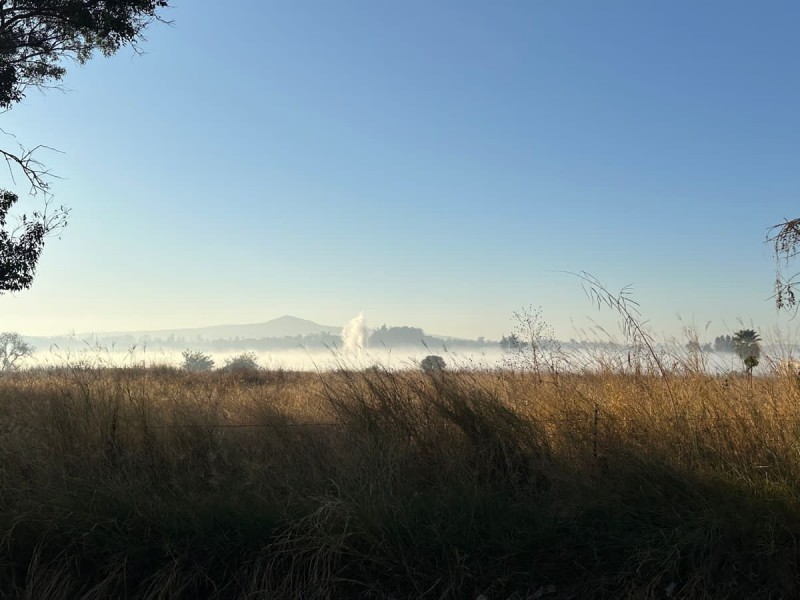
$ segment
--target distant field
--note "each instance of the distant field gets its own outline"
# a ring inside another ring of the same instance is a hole
[[[344,352],[338,349],[302,349],[265,351],[246,348],[227,352],[204,351],[214,359],[216,368],[223,367],[227,360],[244,352],[253,352],[260,366],[269,370],[314,371],[328,371],[340,369],[343,364],[355,368],[365,368],[372,365],[394,369],[416,369],[421,359],[430,354],[442,355],[449,367],[465,369],[493,369],[511,367],[527,360],[528,354],[524,351],[518,356],[513,353],[504,352],[497,346],[479,349],[461,348],[426,348],[420,344],[414,348],[370,348],[357,352]],[[29,367],[59,367],[69,364],[79,364],[98,368],[125,367],[180,366],[182,362],[181,350],[142,346],[131,348],[87,348],[79,349],[39,348],[25,364]],[[572,348],[546,357],[542,366],[548,363],[563,372],[601,371],[609,367],[618,370],[629,367],[627,349],[615,350],[588,347]],[[734,353],[720,352],[705,353],[700,357],[704,364],[698,365],[681,344],[669,344],[658,348],[668,366],[673,369],[690,363],[693,369],[700,366],[710,374],[741,370],[742,362]],[[766,347],[764,360],[756,373],[769,373],[771,364],[790,354],[788,348],[778,347],[774,348]]]
[[[357,368],[363,368],[372,365],[381,365],[396,369],[415,368],[420,360],[430,353],[445,354],[448,358],[448,364],[464,361],[478,362],[485,367],[494,367],[504,359],[499,348],[484,351],[448,353],[442,350],[427,350],[421,346],[417,349],[404,349],[390,350],[378,348],[356,353],[344,353],[338,350],[316,348],[308,350],[302,348],[268,351],[245,348],[223,352],[203,350],[215,361],[215,368],[223,367],[226,361],[245,352],[252,352],[260,366],[268,370],[285,370],[305,372],[335,370],[345,363]],[[181,350],[149,347],[137,347],[132,350],[118,349],[87,349],[68,352],[39,350],[25,364],[30,367],[48,367],[79,363],[101,368],[110,367],[137,367],[168,366],[179,367],[182,363]]]
[[[418,371],[344,370],[316,374],[283,371],[189,374],[167,368],[72,368],[4,375],[0,385],[0,598],[396,598],[782,598],[800,598],[800,382],[794,377],[711,376],[683,365],[661,377],[650,367],[623,374],[608,368],[584,374],[467,370],[426,374]]]

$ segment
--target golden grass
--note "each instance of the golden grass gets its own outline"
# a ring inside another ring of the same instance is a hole
[[[319,374],[275,372],[190,374],[168,369],[73,369],[7,375],[0,379],[0,597],[59,598],[341,598],[527,598],[800,597],[800,503],[800,385],[795,377],[717,377],[689,371],[662,376],[612,373],[559,374],[465,371],[428,374],[376,369]]]

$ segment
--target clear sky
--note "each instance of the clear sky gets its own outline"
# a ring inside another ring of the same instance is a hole
[[[69,68],[65,91],[35,92],[0,118],[3,127],[29,146],[45,144],[62,151],[39,156],[61,179],[54,183],[55,201],[72,207],[70,226],[47,246],[32,290],[0,297],[0,328],[30,334],[179,327],[266,321],[286,313],[337,326],[363,310],[369,325],[416,325],[433,334],[498,337],[512,328],[511,313],[523,305],[539,306],[559,337],[570,338],[592,318],[614,326],[616,315],[595,312],[575,279],[557,271],[589,271],[614,289],[629,284],[656,334],[678,335],[684,321],[718,334],[742,321],[765,330],[778,322],[771,300],[774,262],[764,239],[768,226],[800,214],[800,6],[797,2],[485,1],[456,0],[374,1],[174,0],[173,26],[153,25],[141,57],[129,51]]]

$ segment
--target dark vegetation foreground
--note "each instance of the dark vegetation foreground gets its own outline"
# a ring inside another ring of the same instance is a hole
[[[718,378],[689,372],[668,377],[607,373],[563,376],[504,373],[395,373],[378,370],[320,375],[265,372],[254,374],[190,374],[169,370],[70,369],[0,378],[0,598],[320,598],[671,598],[800,598],[800,390],[794,377]]]

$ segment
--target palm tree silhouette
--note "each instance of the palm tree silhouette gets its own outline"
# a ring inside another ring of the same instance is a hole
[[[732,340],[736,354],[741,358],[747,370],[748,374],[752,374],[752,369],[758,365],[761,353],[760,338],[756,331],[751,329],[744,329],[734,333]]]

